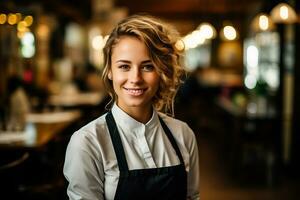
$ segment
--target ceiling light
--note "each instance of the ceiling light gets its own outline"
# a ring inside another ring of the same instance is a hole
[[[276,23],[284,23],[288,24],[291,23],[295,23],[297,20],[297,15],[294,9],[289,5],[285,3],[279,3],[278,5],[274,7],[271,11],[271,16],[272,20]]]

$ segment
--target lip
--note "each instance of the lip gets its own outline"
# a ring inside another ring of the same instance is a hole
[[[145,88],[125,88],[124,86],[124,91],[125,89],[126,93],[132,96],[139,96],[143,95],[146,90]]]

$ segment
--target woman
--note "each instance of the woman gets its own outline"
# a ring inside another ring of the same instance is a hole
[[[168,26],[150,16],[135,15],[127,18],[120,22],[111,33],[104,48],[104,70],[102,76],[105,85],[112,99],[112,108],[105,114],[74,133],[67,148],[64,170],[65,176],[69,183],[67,192],[70,199],[100,200],[104,199],[153,200],[172,200],[199,199],[199,172],[197,143],[192,130],[184,123],[158,111],[173,112],[173,103],[183,70],[179,64],[179,54],[175,47],[176,33]]]

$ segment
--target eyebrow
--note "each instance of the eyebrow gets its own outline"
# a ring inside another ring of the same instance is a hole
[[[122,62],[123,63],[131,63],[131,61],[125,60],[117,60],[116,63]],[[152,61],[150,60],[145,60],[140,63],[143,64],[152,63]]]

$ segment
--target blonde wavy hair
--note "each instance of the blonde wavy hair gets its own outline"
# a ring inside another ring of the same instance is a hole
[[[112,31],[103,50],[104,56],[104,68],[102,74],[102,79],[105,87],[111,97],[110,104],[118,99],[113,87],[112,81],[108,78],[108,74],[111,68],[111,58],[113,49],[122,36],[130,36],[135,37],[142,41],[148,48],[150,59],[153,63],[160,77],[160,83],[157,91],[152,100],[153,102],[153,106],[159,111],[174,116],[174,100],[179,86],[182,81],[181,80],[184,70],[180,64],[181,56],[180,52],[176,49],[175,45],[179,38],[178,32],[171,26],[152,16],[146,15],[132,15],[119,22],[117,25]]]

